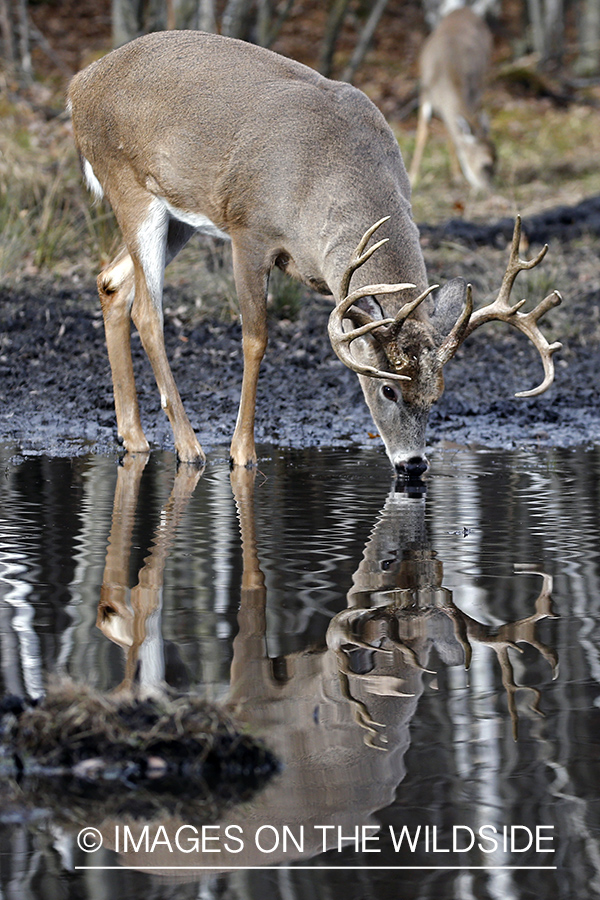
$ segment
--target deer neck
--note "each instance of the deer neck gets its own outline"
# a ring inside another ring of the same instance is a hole
[[[408,283],[416,285],[414,291],[404,291],[399,295],[381,295],[378,299],[385,315],[393,315],[398,308],[398,298],[401,297],[401,303],[407,302],[427,287],[427,274],[419,242],[418,231],[411,218],[400,223],[401,227],[393,230],[389,229],[382,237],[388,237],[388,243],[353,274],[350,286],[351,291],[368,284],[399,283]],[[362,221],[355,231],[349,231],[341,218],[340,229],[324,235],[324,245],[322,251],[324,280],[328,284],[337,304],[340,300],[339,289],[341,280],[356,247],[362,226]]]

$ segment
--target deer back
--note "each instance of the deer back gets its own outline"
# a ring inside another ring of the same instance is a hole
[[[384,211],[393,218],[404,253],[394,279],[426,282],[417,232],[410,215],[409,188],[397,143],[383,116],[362,92],[346,84],[325,79],[309,68],[265,49],[216,35],[187,31],[146,35],[118,49],[75,76],[68,91],[76,142],[120,219],[129,213],[121,186],[132,179],[186,220],[201,225],[204,217],[225,235],[252,233],[262,266],[276,264],[314,287],[334,294],[349,254],[364,231]]]

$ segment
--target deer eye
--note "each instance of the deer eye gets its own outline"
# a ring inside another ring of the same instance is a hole
[[[384,385],[382,389],[383,396],[387,399],[393,402],[397,402],[397,393],[392,387],[388,385]]]

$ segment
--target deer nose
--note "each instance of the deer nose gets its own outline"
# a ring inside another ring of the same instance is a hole
[[[411,478],[415,478],[420,476],[426,472],[428,468],[428,463],[426,459],[422,457],[411,457],[405,462],[397,463],[395,467],[397,475]]]

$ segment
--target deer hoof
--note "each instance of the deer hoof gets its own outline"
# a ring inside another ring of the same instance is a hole
[[[132,438],[122,439],[123,445],[127,453],[134,455],[137,454],[148,454],[150,451],[150,446],[144,435],[139,436],[141,437],[130,439]]]
[[[238,467],[250,470],[257,468],[257,457],[255,453],[251,454],[241,453],[235,453],[231,449],[230,454],[229,463],[232,470]]]
[[[177,448],[177,455],[179,463],[194,465],[200,467],[204,467],[206,462],[206,457],[200,445],[196,444],[194,447],[182,449]]]

